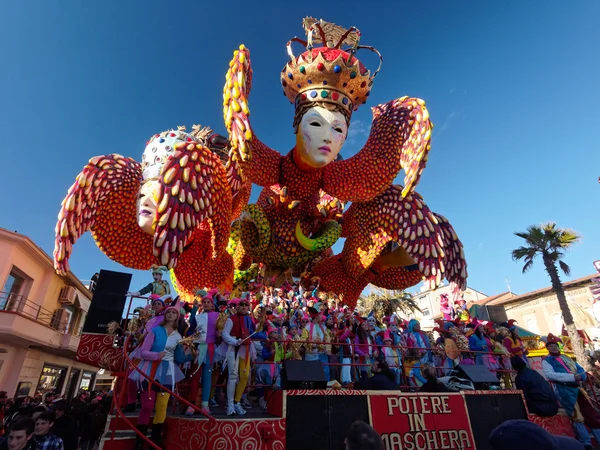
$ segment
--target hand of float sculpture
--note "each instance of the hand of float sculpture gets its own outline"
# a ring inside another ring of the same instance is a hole
[[[257,138],[252,129],[250,122],[249,95],[251,90],[252,72],[249,50],[242,44],[234,53],[229,66],[223,91],[223,109],[225,125],[228,132],[230,144],[230,159],[227,166],[228,173],[237,175],[240,183],[246,180],[261,186],[268,186],[278,183],[279,173],[279,164],[281,156],[278,152],[268,147]]]
[[[345,301],[354,302],[368,283],[387,289],[402,290],[425,279],[432,289],[437,287],[443,278],[465,289],[467,274],[462,244],[446,218],[431,211],[418,193],[414,192],[402,198],[403,186],[391,186],[383,194],[368,202],[353,203],[344,216],[344,234],[347,238],[342,253],[319,262],[312,271],[329,291],[339,289],[343,286],[346,292]],[[389,249],[391,242],[398,244],[399,248]]]
[[[430,147],[432,125],[424,101],[420,99],[404,97],[372,108],[373,118],[370,135],[363,149],[349,159],[333,163],[325,169],[323,188],[326,192],[343,201],[368,201],[380,194],[390,186],[400,170],[404,168],[406,186],[402,192],[404,196],[413,191],[425,167]]]
[[[167,160],[162,170],[158,194],[157,223],[154,235],[154,253],[162,265],[172,268],[176,265],[178,256],[182,254],[198,225],[207,219],[211,232],[212,259],[216,259],[226,248],[229,235],[229,222],[231,215],[232,197],[225,170],[218,157],[201,144],[189,141],[189,143],[178,143],[175,147],[175,151]]]
[[[145,271],[157,262],[152,253],[152,236],[144,232],[138,225],[136,203],[142,180],[142,170],[140,164],[131,158],[127,158],[117,154],[92,157],[77,177],[75,182],[69,189],[59,213],[55,231],[54,268],[60,274],[66,274],[69,270],[69,259],[72,252],[72,247],[80,236],[90,230],[99,248],[111,259],[127,267]]]
[[[172,273],[173,281],[181,293],[193,293],[200,286],[231,286],[233,269],[231,258],[225,251],[227,243],[232,210],[232,193],[225,168],[219,157],[208,148],[211,130],[195,128],[194,134],[185,133],[183,127],[155,135],[148,141],[141,165],[132,159],[117,155],[94,156],[78,176],[63,202],[56,227],[54,258],[57,272],[64,273],[69,270],[68,261],[73,245],[82,234],[89,230],[100,249],[110,258],[126,267],[145,270],[158,263],[175,269]],[[236,195],[238,214],[249,196],[249,187],[246,183],[241,185]]]

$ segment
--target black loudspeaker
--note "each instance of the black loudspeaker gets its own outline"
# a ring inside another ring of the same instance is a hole
[[[488,441],[492,430],[507,420],[518,419],[528,420],[528,418],[521,394],[507,394],[497,395],[492,393],[488,394],[482,394],[478,393],[473,395],[465,395],[465,399],[477,450],[493,450]]]
[[[358,419],[366,423],[370,423],[368,409],[367,396],[301,395],[303,396],[286,396],[286,450],[342,450],[346,448],[344,442],[351,424]]]
[[[474,385],[475,389],[485,390],[490,388],[490,386],[499,386],[500,383],[496,376],[488,369],[483,365],[463,365],[461,364],[456,367],[455,372],[456,376],[470,380]]]
[[[105,270],[101,270],[93,294],[93,296],[84,327],[83,328],[83,333],[106,333],[107,324],[112,321],[120,323],[132,275],[130,274]]]
[[[282,389],[327,389],[327,379],[322,365],[320,361],[285,360],[281,376],[281,383]]]

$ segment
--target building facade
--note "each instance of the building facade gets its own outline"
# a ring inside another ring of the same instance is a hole
[[[42,393],[52,390],[71,398],[81,389],[94,389],[99,369],[75,360],[81,332],[92,297],[90,291],[71,273],[62,277],[55,273],[52,259],[30,239],[26,236],[0,228],[0,390],[7,391],[9,397]]]
[[[503,305],[508,318],[515,319],[520,326],[539,335],[546,335],[550,333],[557,335],[561,334],[563,323],[562,315],[557,296],[550,287],[541,289],[520,295],[507,296],[490,300],[486,305],[491,306]],[[563,283],[567,300],[577,328],[586,330],[593,337],[600,337],[598,332],[597,323],[594,317],[593,308],[594,299],[590,288],[594,286],[593,278],[599,275],[592,275]]]
[[[435,326],[434,319],[441,318],[440,301],[440,294],[447,294],[452,299],[452,289],[448,283],[433,290],[429,289],[425,286],[422,286],[420,291],[411,295],[421,310],[420,314],[417,310],[414,314],[414,318],[420,321],[422,329],[430,330]],[[474,302],[480,301],[488,297],[485,294],[469,287],[464,290],[462,295],[466,302],[468,308]]]

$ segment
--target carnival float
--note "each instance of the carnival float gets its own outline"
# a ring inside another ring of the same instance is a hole
[[[404,96],[372,108],[373,118],[370,134],[364,147],[352,157],[341,158],[353,112],[367,102],[382,62],[378,50],[360,44],[360,32],[355,28],[345,29],[334,24],[309,18],[303,21],[307,39],[294,38],[286,44],[290,59],[281,72],[282,90],[294,108],[293,128],[297,145],[284,155],[263,143],[251,125],[250,94],[253,74],[249,50],[243,45],[235,52],[228,68],[223,94],[223,110],[228,139],[198,125],[189,133],[182,127],[154,134],[148,141],[140,162],[114,153],[95,157],[83,168],[63,201],[56,226],[54,260],[56,271],[64,274],[69,268],[69,259],[78,238],[89,230],[100,249],[110,258],[128,268],[146,270],[157,264],[170,268],[176,290],[185,299],[201,288],[233,289],[233,283],[245,283],[260,277],[263,283],[279,285],[292,276],[314,283],[352,307],[367,284],[389,289],[405,289],[424,280],[434,288],[446,278],[458,291],[466,286],[467,272],[462,244],[447,218],[432,211],[415,190],[428,160],[433,127],[424,100]],[[356,56],[359,50],[371,50],[379,55],[380,67],[371,73]],[[248,204],[252,183],[263,187],[256,204]],[[346,238],[341,254],[334,255],[331,247],[340,238]],[[291,44],[300,43],[306,51],[295,57]],[[403,169],[405,186],[393,184],[393,180]]]

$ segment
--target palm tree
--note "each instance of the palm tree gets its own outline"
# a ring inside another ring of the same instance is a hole
[[[566,276],[570,275],[570,267],[562,260],[567,249],[579,242],[581,238],[579,234],[573,230],[557,228],[555,223],[548,223],[540,226],[534,225],[528,227],[526,232],[516,232],[515,235],[525,240],[526,244],[512,251],[512,259],[515,261],[523,259],[525,263],[521,272],[525,273],[530,270],[536,257],[541,256],[547,273],[550,277],[553,290],[557,297],[567,332],[573,344],[573,348],[578,361],[585,369],[589,370],[583,347],[577,333],[576,327],[565,294],[559,275],[557,263]]]
[[[407,317],[415,311],[421,311],[417,304],[408,292],[396,290],[389,290],[380,288],[376,288],[366,296],[363,295],[358,299],[359,307],[365,313],[373,312],[376,317],[380,320],[386,316],[390,316],[395,313],[398,315]]]

